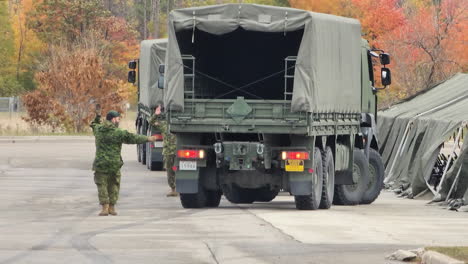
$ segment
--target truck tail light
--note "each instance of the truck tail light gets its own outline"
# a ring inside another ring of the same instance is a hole
[[[203,150],[178,150],[177,154],[179,158],[190,159],[204,159],[205,157],[205,151]]]
[[[163,135],[161,134],[153,134],[155,135],[151,135],[156,138],[156,141],[163,141]]]
[[[309,160],[309,153],[307,152],[301,151],[303,152],[295,152],[283,151],[281,155],[282,160]]]

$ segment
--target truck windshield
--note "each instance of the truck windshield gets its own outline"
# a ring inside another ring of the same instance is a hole
[[[289,86],[288,90],[292,90],[292,78],[285,78],[285,69],[288,69],[287,75],[294,75],[294,63],[289,62],[285,68],[285,58],[293,56],[297,56],[303,34],[303,29],[289,32],[265,32],[249,31],[239,28],[235,31],[221,35],[215,35],[196,29],[194,36],[194,43],[192,43],[192,30],[184,30],[177,33],[177,38],[181,54],[194,56],[195,63],[191,62],[185,64],[188,71],[195,65],[195,75],[194,98],[210,98],[233,99],[243,95],[246,99],[260,99],[281,100],[285,99],[285,85]],[[234,92],[230,91],[245,86],[245,88]]]

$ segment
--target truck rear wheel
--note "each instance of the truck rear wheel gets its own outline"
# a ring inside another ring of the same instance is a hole
[[[184,208],[202,208],[206,206],[207,204],[207,192],[200,185],[197,193],[180,193],[180,197],[181,203]]]
[[[380,193],[383,187],[384,173],[384,168],[380,153],[373,149],[370,149],[369,156],[369,164],[370,180],[366,190],[363,195],[361,202],[363,204],[370,204],[376,200]]]
[[[323,163],[323,180],[322,195],[320,204],[319,209],[329,209],[332,205],[334,194],[334,187],[335,171],[333,155],[331,148],[327,147],[322,153]]]
[[[157,162],[154,161],[150,162],[150,165],[148,165],[149,170],[154,171],[162,171],[163,169],[163,162]]]
[[[220,191],[206,191],[206,206],[209,207],[217,207],[219,206],[222,195],[222,192]]]
[[[136,147],[137,147],[137,160],[140,164],[141,163],[140,146],[138,143]]]
[[[314,172],[310,175],[312,175],[311,184],[312,184],[311,195],[297,195],[294,197],[295,199],[296,208],[300,210],[314,210],[318,209],[321,201],[323,180],[323,174],[322,157],[321,152],[319,148],[315,148],[313,157],[314,161]]]
[[[238,187],[237,185],[233,184],[229,185],[223,185],[222,189],[226,199],[232,203],[237,204],[250,204],[254,202],[255,198],[253,191],[249,189],[245,188]]]
[[[356,183],[351,185],[335,185],[335,193],[333,203],[337,205],[355,205],[360,203],[362,199],[369,182],[369,166],[366,157],[361,149],[355,148],[353,154],[354,158],[353,165],[353,177]]]
[[[268,187],[264,187],[256,190],[255,191],[255,201],[264,202],[269,202],[271,201],[278,195],[279,191],[280,190],[272,190]]]
[[[141,144],[138,144],[136,145],[137,149],[137,159],[139,163],[140,161],[140,164],[142,160],[141,157],[141,152],[140,147],[141,149]],[[136,128],[137,134],[140,134],[140,127],[138,127]]]

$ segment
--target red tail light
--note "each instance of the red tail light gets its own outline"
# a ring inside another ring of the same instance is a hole
[[[281,157],[284,160],[309,160],[309,153],[307,152],[291,152],[283,151]]]
[[[163,135],[161,134],[153,134],[155,135],[151,135],[156,138],[156,141],[162,141],[163,139]]]
[[[203,150],[178,150],[177,154],[179,158],[190,159],[204,159],[205,155],[205,151]]]

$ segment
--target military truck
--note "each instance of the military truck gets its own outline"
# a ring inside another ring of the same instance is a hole
[[[157,88],[157,83],[159,79],[159,66],[165,63],[164,62],[166,49],[167,39],[157,39],[153,40],[145,40],[141,42],[140,49],[140,55],[139,59],[129,62],[130,71],[128,77],[128,81],[137,84],[138,96],[138,101],[137,114],[135,124],[137,133],[143,135],[151,135],[156,136],[159,140],[152,143],[137,145],[137,158],[139,162],[146,165],[149,170],[163,170],[163,158],[162,154],[163,144],[163,138],[161,132],[149,125],[149,120],[155,109],[158,105],[163,105],[163,90]]]
[[[294,196],[296,208],[303,210],[328,209],[333,204],[348,205],[373,203],[381,191],[384,172],[376,138],[376,91],[373,76],[372,56],[380,57],[382,84],[387,87],[391,80],[390,70],[384,66],[390,63],[388,54],[381,51],[371,51],[367,42],[361,39],[361,28],[358,20],[294,9],[248,4],[229,4],[176,10],[170,13],[165,67],[161,71],[164,75],[164,103],[168,111],[170,130],[177,137],[177,155],[175,163],[177,189],[183,208],[218,207],[222,194],[232,203],[270,202],[282,191]]]

